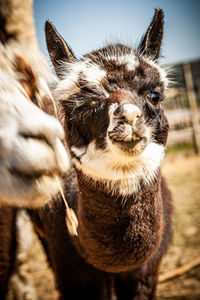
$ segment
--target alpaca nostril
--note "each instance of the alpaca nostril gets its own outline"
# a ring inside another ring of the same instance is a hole
[[[140,108],[134,104],[128,103],[121,103],[114,112],[114,116],[126,122],[130,122],[132,123],[136,122],[136,120],[142,116],[142,114]]]

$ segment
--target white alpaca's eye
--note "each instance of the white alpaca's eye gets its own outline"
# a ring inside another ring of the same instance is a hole
[[[96,99],[90,101],[90,106],[95,108],[96,107],[100,106],[99,105],[99,100],[94,100]]]

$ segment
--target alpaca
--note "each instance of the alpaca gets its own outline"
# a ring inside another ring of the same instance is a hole
[[[30,231],[26,231],[28,222],[23,212],[15,207],[40,207],[55,195],[60,188],[59,179],[61,174],[68,170],[70,163],[68,154],[63,144],[64,140],[64,131],[59,121],[41,110],[36,105],[43,107],[43,100],[51,102],[51,94],[48,87],[48,83],[52,76],[50,71],[38,48],[35,33],[31,0],[8,0],[0,2],[0,299],[5,299],[8,288],[8,281],[14,269],[13,280],[18,287],[17,293],[23,295],[22,299],[35,299],[34,291],[29,284],[29,280],[24,271],[26,266],[27,256],[25,252],[30,246]]]
[[[63,196],[76,215],[78,224],[73,234],[65,220],[65,205],[60,194],[42,209],[30,212],[34,225],[47,252],[48,259],[55,272],[58,287],[62,299],[94,299],[109,300],[113,299],[134,300],[156,299],[156,288],[159,268],[162,257],[166,251],[171,237],[171,214],[172,210],[171,195],[161,174],[161,168],[169,127],[161,104],[168,83],[164,69],[158,65],[158,61],[163,33],[163,12],[158,8],[150,25],[139,46],[136,50],[121,44],[113,44],[92,52],[77,60],[72,51],[50,22],[46,22],[46,37],[49,54],[56,72],[60,80],[54,92],[54,97],[60,105],[60,114],[66,134],[67,144],[70,150],[73,163],[71,170],[63,177]]]
[[[0,58],[0,131],[0,205],[6,204],[29,207],[37,207],[42,205],[58,192],[59,188],[58,181],[59,174],[65,172],[69,166],[69,158],[63,145],[64,135],[63,129],[58,120],[42,111],[36,105],[42,106],[42,102],[44,97],[51,99],[51,94],[48,87],[48,81],[52,76],[44,59],[39,51],[35,36],[32,12],[32,1],[22,1],[8,0],[0,3]]]

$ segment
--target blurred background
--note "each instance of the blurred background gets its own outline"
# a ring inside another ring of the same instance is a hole
[[[50,63],[46,47],[44,29],[44,24],[47,19],[53,22],[58,31],[72,48],[75,54],[79,57],[90,51],[103,46],[108,42],[120,42],[136,47],[141,37],[145,32],[153,16],[155,8],[162,8],[165,15],[165,27],[162,54],[160,61],[163,65],[172,67],[169,76],[172,82],[165,101],[164,105],[170,125],[170,130],[166,156],[163,166],[163,171],[173,195],[174,201],[174,215],[173,220],[174,236],[173,241],[166,256],[163,261],[160,272],[161,274],[158,292],[159,299],[169,299],[173,300],[188,299],[200,299],[200,179],[200,126],[199,122],[200,114],[200,40],[199,36],[200,28],[200,0],[194,0],[107,0],[96,1],[88,0],[82,1],[75,0],[61,1],[43,0],[34,0],[34,13],[38,40],[40,48]],[[58,294],[56,290],[53,275],[47,265],[41,246],[35,236],[33,246],[30,253],[30,268],[34,275],[34,279],[39,295],[39,299],[58,300]]]

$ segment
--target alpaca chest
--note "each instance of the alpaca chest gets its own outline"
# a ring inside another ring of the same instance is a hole
[[[78,212],[79,221],[78,236],[81,248],[81,255],[91,264],[95,267],[104,271],[113,272],[119,272],[131,270],[142,264],[146,260],[152,256],[159,244],[161,239],[162,221],[161,214],[162,210],[158,187],[152,184],[144,191],[128,197],[124,203],[122,197],[109,197],[104,193],[96,191],[92,192],[90,189],[82,188],[80,194]]]

